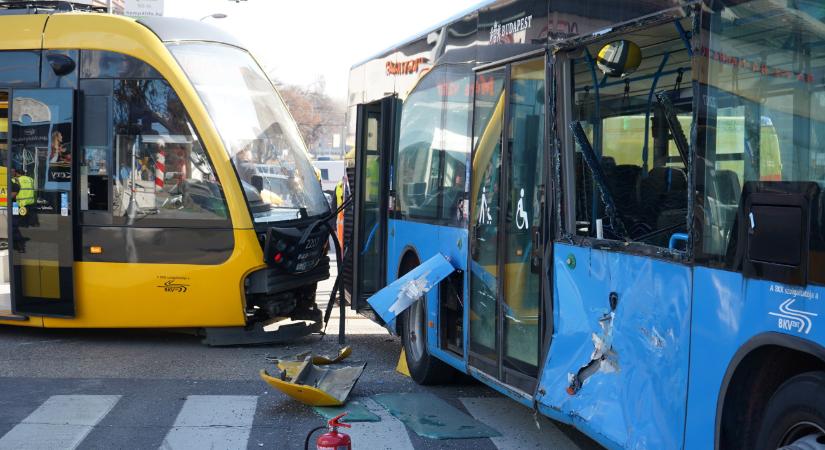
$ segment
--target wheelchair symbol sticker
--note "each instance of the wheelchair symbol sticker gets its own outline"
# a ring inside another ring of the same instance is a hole
[[[524,203],[524,190],[522,187],[520,190],[520,197],[517,203],[516,218],[516,226],[518,230],[528,229],[529,227],[528,215],[524,208],[523,201]]]

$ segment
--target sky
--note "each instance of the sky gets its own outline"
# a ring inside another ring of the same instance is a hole
[[[339,0],[311,1],[259,0],[164,0],[164,16],[198,19],[221,12],[228,17],[219,19],[208,17],[204,21],[225,30],[240,39],[255,56],[270,76],[282,83],[309,86],[323,76],[327,94],[340,100],[346,97],[349,68],[391,46],[421,32],[458,13],[478,4],[479,0]]]

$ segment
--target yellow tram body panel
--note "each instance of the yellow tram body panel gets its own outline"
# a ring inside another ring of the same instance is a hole
[[[235,250],[225,263],[217,266],[207,265],[81,262],[75,264],[76,318],[43,318],[44,327],[77,328],[141,328],[245,326],[243,298],[244,292],[242,283],[247,273],[262,267],[262,252],[252,230],[235,230]]]
[[[44,28],[49,16],[40,14],[35,15],[17,15],[0,17],[0,40],[3,50],[35,50],[41,48],[42,38]]]

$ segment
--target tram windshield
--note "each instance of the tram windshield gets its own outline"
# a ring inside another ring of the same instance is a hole
[[[267,222],[294,219],[303,215],[314,216],[328,212],[328,206],[298,130],[282,100],[262,70],[248,53],[236,47],[213,43],[185,43],[169,45],[170,49],[189,77],[211,116],[242,184],[255,222]]]

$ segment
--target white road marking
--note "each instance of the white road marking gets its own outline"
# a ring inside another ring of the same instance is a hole
[[[255,411],[257,407],[258,396],[202,395],[192,395],[187,397],[181,409],[172,428],[166,436],[160,449],[245,449],[250,435]]]
[[[542,448],[563,449],[575,449],[579,448],[548,419],[543,417],[538,418],[542,429],[537,429],[533,415],[533,411],[510,399],[501,397],[493,397],[489,398],[460,398],[461,401],[472,416],[500,432],[503,436],[490,438],[497,448],[510,450],[515,449],[538,449]]]
[[[357,399],[369,410],[380,417],[381,422],[356,422],[351,424],[352,428],[339,430],[351,436],[353,449],[371,449],[414,450],[405,425],[376,402],[368,398]]]
[[[56,395],[49,398],[33,412],[0,439],[0,449],[4,450],[47,449],[73,449],[77,447],[99,421],[109,413],[119,400],[121,396],[117,395]]]

